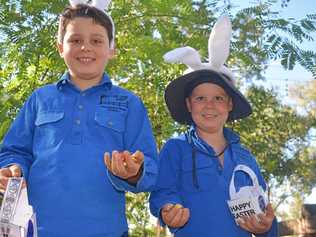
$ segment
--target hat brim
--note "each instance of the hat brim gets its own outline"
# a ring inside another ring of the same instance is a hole
[[[197,70],[179,77],[176,79],[170,82],[165,91],[165,100],[169,111],[173,119],[178,122],[182,124],[191,124],[192,120],[191,115],[187,108],[185,100],[186,96],[186,89],[189,84],[194,82],[195,87],[196,86],[202,83],[211,83],[216,84],[223,88],[227,94],[231,97],[233,102],[233,106],[232,110],[229,114],[228,121],[231,121],[239,119],[244,118],[250,115],[252,111],[249,103],[247,100],[232,83],[226,77],[215,71],[211,70]]]

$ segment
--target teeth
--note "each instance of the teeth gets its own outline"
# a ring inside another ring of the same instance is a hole
[[[93,61],[93,59],[91,58],[78,58],[80,62],[88,63],[89,62]]]
[[[208,118],[214,118],[218,116],[216,115],[208,114],[204,114],[201,116]]]

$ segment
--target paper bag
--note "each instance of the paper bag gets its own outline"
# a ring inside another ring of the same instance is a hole
[[[231,212],[235,219],[236,220],[244,216],[248,216],[255,215],[262,213],[264,213],[266,206],[268,203],[267,195],[259,184],[257,177],[253,170],[247,166],[243,165],[238,165],[234,169],[229,188],[230,198],[227,202],[229,206]],[[248,174],[252,180],[253,186],[247,186],[241,187],[237,193],[234,183],[235,173],[237,171],[242,171]]]
[[[28,202],[27,192],[26,187],[22,188],[23,178],[14,177],[9,179],[7,187],[2,202],[0,214],[0,235],[4,237],[37,237],[36,217],[32,207]]]

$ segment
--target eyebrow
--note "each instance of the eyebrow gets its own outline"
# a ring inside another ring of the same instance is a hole
[[[92,34],[92,37],[98,37],[105,38],[105,35],[100,34],[96,33],[97,34]],[[74,33],[76,34],[71,34],[70,37],[75,37],[82,36],[82,34]]]
[[[92,36],[95,36],[105,38],[105,35],[96,33],[97,34],[92,34]]]
[[[222,93],[221,92],[217,93],[213,93],[211,96],[224,96],[228,97],[230,96],[226,93]],[[209,96],[211,95],[209,93],[205,93],[193,94],[192,92],[191,96]]]

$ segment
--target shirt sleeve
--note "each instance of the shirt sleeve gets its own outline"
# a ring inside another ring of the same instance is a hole
[[[155,188],[153,192],[151,193],[149,201],[150,203],[150,210],[153,215],[159,219],[161,225],[164,226],[165,224],[162,219],[160,213],[163,206],[169,203],[172,204],[179,204],[183,205],[183,202],[180,197],[178,187],[177,181],[179,176],[179,169],[176,167],[180,165],[178,157],[180,152],[181,151],[177,151],[175,143],[168,142],[163,148],[160,153],[159,158],[159,171],[157,183]],[[172,233],[176,232],[177,228],[169,228]]]
[[[129,104],[128,114],[126,121],[126,131],[124,135],[124,140],[125,150],[126,150],[132,153],[136,152],[138,150],[144,153],[144,163],[142,175],[138,181],[135,186],[130,184],[125,180],[121,179],[115,176],[108,171],[108,176],[115,188],[121,191],[130,191],[135,193],[139,192],[150,191],[152,190],[156,182],[158,169],[157,160],[157,150],[156,145],[151,126],[147,113],[146,109],[143,104],[139,98],[135,97],[135,99],[131,100]]]
[[[27,179],[28,177],[29,169],[33,162],[33,154],[32,150],[33,146],[34,122],[35,118],[35,95],[33,94],[25,103],[18,114],[16,118],[12,124],[4,138],[1,148],[0,155],[0,167],[6,167],[12,164],[16,164],[21,167],[23,176]]]

